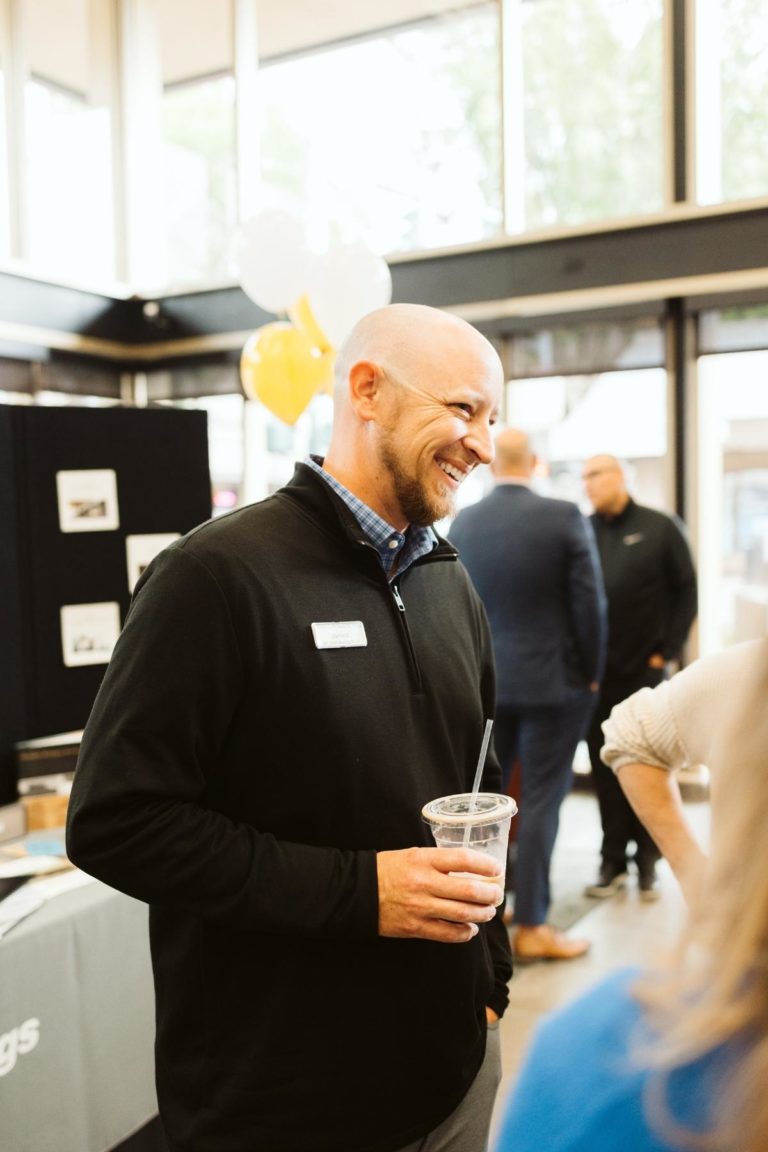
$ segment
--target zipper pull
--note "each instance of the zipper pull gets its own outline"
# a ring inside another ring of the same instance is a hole
[[[400,596],[397,586],[394,583],[391,587],[392,589],[392,593],[398,608],[402,613],[405,613],[405,606]]]

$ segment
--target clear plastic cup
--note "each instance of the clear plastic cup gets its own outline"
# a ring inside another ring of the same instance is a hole
[[[423,806],[422,817],[430,826],[437,846],[449,848],[466,847],[486,853],[497,862],[500,876],[505,875],[507,862],[507,848],[511,819],[517,812],[517,805],[514,799],[506,795],[480,792],[473,797],[471,793],[451,795],[436,799]]]

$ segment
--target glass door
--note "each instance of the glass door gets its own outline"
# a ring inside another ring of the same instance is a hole
[[[699,463],[698,468],[700,611],[700,654],[768,633],[768,350],[704,356],[699,360]]]

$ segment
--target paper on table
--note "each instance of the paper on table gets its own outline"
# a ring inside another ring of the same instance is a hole
[[[73,867],[65,857],[48,855],[36,855],[26,856],[0,861],[0,877],[27,876],[33,876],[45,874]]]
[[[50,899],[78,887],[95,882],[94,878],[71,866],[68,871],[28,878],[18,876],[0,879],[0,939],[22,920],[40,908]],[[1,896],[3,885],[21,881],[22,886],[3,898]]]
[[[21,920],[41,907],[45,902],[45,898],[42,894],[35,892],[33,886],[25,885],[0,902],[0,939]]]
[[[96,882],[95,878],[77,869],[73,868],[68,871],[32,880],[30,884],[34,887],[35,892],[43,896],[46,900],[71,890]]]

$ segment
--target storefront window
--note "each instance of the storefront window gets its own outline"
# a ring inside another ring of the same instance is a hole
[[[225,76],[165,89],[163,97],[163,128],[165,159],[169,283],[174,285],[223,282],[230,274],[229,263],[232,236],[237,220],[237,198],[235,152],[235,84],[233,76]]]
[[[115,58],[108,3],[85,0],[21,0],[28,72],[24,92],[25,148],[24,212],[27,220],[24,256],[45,273],[80,282],[99,283],[115,279],[115,241],[112,114]]]
[[[698,498],[700,593],[700,645],[702,654],[736,642],[768,635],[768,351],[705,356],[699,360]]]
[[[10,225],[10,206],[9,197],[10,193],[8,180],[9,170],[9,162],[8,145],[6,129],[6,78],[3,66],[2,44],[0,42],[0,259],[5,259],[10,253],[11,248]]]
[[[699,335],[699,350],[702,354],[732,351],[760,350],[768,347],[768,305],[743,306],[714,311],[706,311],[700,314],[698,331]]]
[[[668,510],[670,505],[666,485],[665,457],[667,452],[667,379],[663,368],[517,380],[508,383],[506,422],[528,431],[541,463],[537,484],[542,493],[576,501],[587,512],[591,511],[584,497],[581,479],[581,465],[591,455],[610,453],[626,463],[630,491],[642,503]]]
[[[509,38],[510,51],[520,55],[507,66],[518,64],[523,79],[516,85],[520,107],[509,107],[507,180],[508,228],[516,232],[595,221],[662,209],[664,200],[662,0],[530,0],[512,0],[508,7],[517,17],[515,30]]]
[[[31,401],[38,406],[61,407],[79,407],[102,408],[116,406],[118,401],[107,397],[65,393],[56,391],[42,390],[34,394]]]
[[[768,44],[765,0],[698,0],[695,12],[696,42],[696,107],[697,139],[696,144],[698,200],[705,204],[768,195],[768,154],[764,145],[768,132]]]
[[[476,241],[497,235],[502,227],[499,41],[499,6],[487,3],[453,10],[442,16],[272,63],[264,60],[260,73],[261,163],[264,206],[292,209],[304,218],[313,240],[320,246],[332,240],[360,239],[381,253]]]
[[[511,375],[517,378],[532,376],[548,376],[562,373],[591,375],[611,370],[662,366],[664,359],[664,347],[662,329],[658,317],[651,315],[622,320],[590,321],[516,331],[510,342],[508,364]]]
[[[315,396],[293,427],[282,423],[257,401],[246,403],[246,469],[244,503],[262,499],[274,492],[291,478],[296,462],[303,460],[310,454],[324,456],[329,444],[334,403],[329,395],[321,394]]]
[[[168,272],[168,283],[175,286],[222,282],[230,276],[230,247],[237,220],[237,171],[236,152],[233,7],[231,0],[196,0],[194,7],[195,36],[179,35],[189,21],[190,7],[179,0],[160,0],[158,8],[163,85],[162,108],[162,131],[165,168],[165,202]]]

